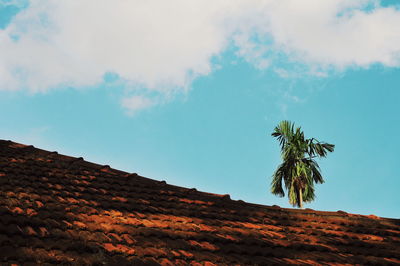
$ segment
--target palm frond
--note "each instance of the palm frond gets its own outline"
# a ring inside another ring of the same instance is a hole
[[[294,133],[294,124],[293,124],[289,121],[284,120],[276,127],[275,127],[274,131],[271,135],[274,137],[277,137],[278,140],[282,149],[285,147],[287,142],[289,142],[292,137]]]
[[[307,141],[308,143],[308,151],[307,151],[310,157],[316,156],[321,157],[326,157],[328,152],[333,152],[334,150],[335,145],[327,143],[324,143],[320,142],[314,143],[313,139]]]
[[[282,182],[285,176],[285,167],[284,163],[280,165],[275,172],[272,177],[271,187],[271,191],[272,193],[281,197],[284,197],[285,195],[282,185]]]
[[[291,185],[293,186],[290,186],[288,193],[289,202],[292,206],[296,206],[298,207],[300,206],[299,202],[298,195],[295,189],[295,186]]]
[[[304,158],[303,161],[307,166],[311,173],[312,178],[315,183],[324,183],[324,180],[320,171],[321,171],[319,166],[317,162],[315,160],[307,158]]]
[[[306,185],[303,191],[303,201],[306,202],[312,202],[315,198],[315,192],[314,185],[311,181],[307,186]]]

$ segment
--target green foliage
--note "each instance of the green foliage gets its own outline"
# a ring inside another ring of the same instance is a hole
[[[315,198],[315,194],[314,183],[324,183],[318,163],[313,158],[326,157],[329,152],[333,152],[335,145],[327,143],[321,142],[313,138],[305,140],[304,133],[299,126],[295,129],[295,124],[288,121],[282,121],[274,130],[271,135],[277,138],[281,147],[281,153],[283,162],[277,168],[272,177],[271,188],[271,192],[276,195],[282,197],[286,196],[283,187],[283,183],[288,193],[289,203],[295,206],[302,208],[304,202],[312,202]]]

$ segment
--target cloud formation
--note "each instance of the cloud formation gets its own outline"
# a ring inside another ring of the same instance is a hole
[[[136,95],[137,96],[133,96],[125,98],[121,101],[122,106],[128,110],[128,114],[133,114],[138,111],[144,109],[146,109],[156,104],[155,101],[147,97]]]
[[[236,46],[236,54],[260,70],[279,64],[280,59],[309,67],[312,73],[320,73],[321,69],[335,69],[344,70],[349,67],[367,67],[375,63],[390,67],[399,67],[400,60],[400,11],[394,7],[381,7],[378,0],[279,0],[224,0],[202,1],[192,0],[148,1],[104,0],[31,0],[29,6],[16,15],[5,29],[0,30],[0,89],[16,90],[25,89],[33,92],[44,91],[62,86],[81,87],[102,84],[105,73],[114,73],[132,89],[145,88],[152,95],[170,95],[188,90],[193,79],[210,73],[213,69],[212,58],[219,55],[230,46]],[[148,98],[149,93],[139,96],[133,96],[122,101],[123,106],[134,111],[152,106],[154,101]],[[285,73],[283,67],[278,68],[281,73]],[[7,2],[18,5],[19,1]]]

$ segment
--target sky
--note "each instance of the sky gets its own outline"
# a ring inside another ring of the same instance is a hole
[[[335,144],[335,151],[319,162],[326,183],[316,186],[316,200],[304,207],[317,210],[335,211],[400,218],[400,175],[398,169],[400,165],[400,2],[372,0],[279,0],[223,0],[203,1],[191,0],[149,1],[103,0],[0,0],[0,138],[26,144],[95,162],[172,184],[219,194],[228,194],[233,198],[259,204],[291,207],[286,198],[279,198],[270,193],[271,176],[281,161],[279,144],[270,134],[281,120],[289,120],[301,127],[307,137]]]

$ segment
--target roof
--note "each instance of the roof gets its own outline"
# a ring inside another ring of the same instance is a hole
[[[80,158],[66,156],[9,141],[0,140],[0,264],[35,265],[39,263],[93,265],[113,264],[182,265],[238,265],[303,264],[400,264],[400,220],[351,214],[344,212],[324,212],[311,210],[286,209],[275,206],[266,206],[231,200],[229,195],[218,195],[170,185],[163,181],[152,180],[135,174],[116,170],[109,167],[88,162]]]

